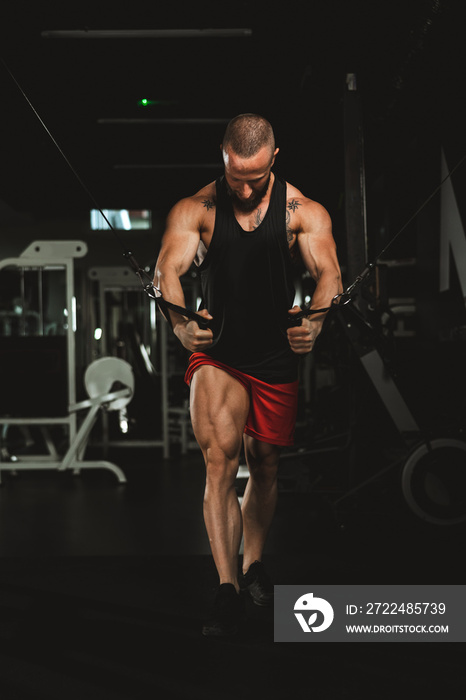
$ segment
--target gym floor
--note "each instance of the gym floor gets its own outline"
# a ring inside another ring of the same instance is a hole
[[[127,484],[119,484],[111,471],[82,470],[80,475],[50,471],[4,473],[0,494],[0,670],[1,699],[114,700],[148,698],[180,699],[281,698],[397,698],[401,687],[414,698],[438,690],[445,696],[455,697],[465,690],[463,644],[364,643],[360,644],[289,644],[273,642],[273,612],[249,605],[241,633],[229,640],[203,639],[200,629],[217,582],[202,518],[204,467],[197,451],[163,460],[158,450],[124,448],[108,456],[126,471]],[[362,469],[363,455],[373,454],[366,467],[376,478],[352,492],[347,487],[350,454],[344,450],[320,454],[284,455],[280,475],[278,508],[263,558],[275,584],[461,584],[464,525],[437,526],[414,515],[401,495],[398,464],[383,470],[366,434],[357,467]],[[238,478],[239,497],[245,482]]]

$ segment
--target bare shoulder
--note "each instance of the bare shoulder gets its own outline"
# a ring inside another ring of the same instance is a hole
[[[293,229],[298,233],[310,232],[325,229],[331,229],[331,219],[327,210],[319,203],[306,196],[299,190],[295,187],[287,183],[287,216]]]
[[[335,242],[333,237],[331,217],[325,208],[319,203],[305,196],[298,190],[291,186],[287,186],[287,231],[288,239],[298,250],[302,261],[314,280],[318,283],[323,272],[329,272],[340,280],[340,273]]]
[[[215,182],[211,182],[206,186],[196,193],[192,199],[196,202],[197,206],[201,205],[206,211],[210,211],[215,208],[216,204],[216,191]]]
[[[203,188],[193,195],[181,199],[173,206],[168,215],[167,220],[167,228],[179,227],[193,229],[200,231],[203,230],[206,224],[206,219],[210,218],[209,214],[215,211],[216,197],[215,183],[213,182]]]

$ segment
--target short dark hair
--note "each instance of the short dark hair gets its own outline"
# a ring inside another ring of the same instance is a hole
[[[259,115],[250,113],[245,113],[237,116],[231,120],[227,126],[224,136],[222,146],[224,151],[230,149],[237,155],[244,158],[249,158],[257,154],[260,149],[265,146],[269,146],[272,156],[275,149],[275,139],[273,130],[271,124],[263,117]]]

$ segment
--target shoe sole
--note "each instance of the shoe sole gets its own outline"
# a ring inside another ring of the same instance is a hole
[[[247,594],[254,604],[261,607],[273,607],[274,600],[273,598],[268,600],[269,601],[262,601],[259,599],[255,598],[251,592],[246,588],[240,590],[243,594]]]
[[[264,602],[265,601],[262,601],[255,599],[251,596],[251,598],[254,604],[260,607],[266,607],[270,608],[273,607],[273,600]]]

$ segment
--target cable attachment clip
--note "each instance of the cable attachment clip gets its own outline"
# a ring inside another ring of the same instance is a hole
[[[145,270],[141,268],[131,252],[127,251],[123,255],[128,261],[136,274],[139,278],[144,291],[151,299],[155,300],[161,312],[171,327],[172,325],[169,310],[173,311],[188,319],[196,321],[201,329],[205,329],[209,328],[209,321],[195,312],[184,307],[171,303],[164,298],[160,289],[156,287]]]
[[[375,263],[369,263],[360,275],[356,277],[353,283],[347,287],[345,291],[341,293],[336,295],[332,300],[332,305],[344,306],[348,304],[353,301],[356,295],[356,290],[369,275],[375,267]]]

